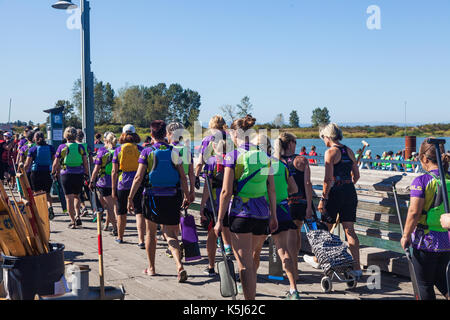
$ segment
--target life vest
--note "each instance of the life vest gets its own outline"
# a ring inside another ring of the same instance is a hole
[[[136,172],[138,168],[138,162],[140,155],[139,149],[138,148],[136,144],[132,143],[126,143],[121,146],[121,151],[120,151],[118,156],[119,160],[119,170],[122,172]]]
[[[65,155],[63,161],[63,165],[66,167],[80,167],[83,163],[83,159],[81,154],[79,151],[79,144],[77,143],[66,143],[66,148],[62,149],[65,150]]]
[[[238,157],[235,170],[235,175],[236,179],[235,183],[234,194],[244,198],[258,198],[266,195],[267,191],[267,182],[268,176],[267,172],[260,172],[264,169],[268,169],[270,161],[266,153],[255,147],[251,147],[249,151],[237,149],[242,152]]]
[[[178,153],[182,161],[183,168],[186,175],[188,175],[189,171],[189,166],[191,162],[189,158],[190,153],[188,148],[187,146],[179,145],[172,145],[173,147]]]
[[[223,161],[224,163],[224,158],[226,154],[221,154],[223,155],[216,155],[215,158],[215,165],[214,169],[212,173],[212,187],[213,189],[222,188],[223,184],[224,174],[224,168]]]
[[[408,172],[412,172],[413,170],[413,165],[410,163],[406,163],[406,171]],[[407,162],[411,162],[414,161],[414,157],[410,157],[412,158],[406,160]]]
[[[159,148],[155,148],[154,151],[150,153],[147,160],[148,164],[149,172],[148,177],[148,181],[150,188],[171,187],[178,187],[180,180],[180,176],[177,170],[173,161],[172,156],[173,146],[169,146],[162,144]]]
[[[434,174],[431,172],[426,172],[433,177],[433,181],[431,183],[435,184],[430,186],[430,188],[434,188],[434,196],[429,208],[425,209],[419,221],[419,226],[424,229],[425,229],[426,234],[428,230],[439,232],[446,232],[449,230],[442,228],[440,221],[441,214],[445,214],[445,211],[443,197],[441,184],[441,180]],[[450,177],[447,173],[445,181],[447,187],[448,197],[450,197]]]
[[[51,171],[52,164],[52,160],[51,149],[49,145],[38,145],[37,147],[36,156],[33,162],[31,170],[33,171],[37,171],[39,167],[44,167],[48,168],[49,171]]]
[[[289,176],[289,172],[287,167],[282,161],[276,160],[272,160],[271,164],[273,171],[274,182],[276,194],[276,203],[279,204],[283,201],[287,199],[289,195],[288,192],[288,182],[287,180]],[[266,200],[269,201],[268,195],[266,193]]]
[[[382,170],[386,170],[386,165],[388,164],[384,163],[381,163]],[[387,160],[387,157],[381,157],[380,160]]]
[[[108,149],[107,152],[105,152],[101,159],[102,162],[100,172],[100,177],[104,177],[106,175],[111,175],[112,169],[112,165],[113,167],[112,161],[115,149]]]

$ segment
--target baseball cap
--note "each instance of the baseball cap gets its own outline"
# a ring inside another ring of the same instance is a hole
[[[5,132],[4,135],[6,137],[7,137],[11,138],[12,136],[13,135],[9,132]]]
[[[135,127],[133,125],[129,124],[128,124],[123,127],[123,131],[121,132],[126,133],[136,133]]]

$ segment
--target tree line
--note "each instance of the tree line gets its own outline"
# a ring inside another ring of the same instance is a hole
[[[153,119],[162,119],[169,122],[176,121],[183,123],[188,129],[198,118],[200,112],[201,98],[198,92],[189,89],[185,89],[179,84],[171,84],[168,86],[164,83],[160,83],[149,87],[142,85],[126,86],[120,89],[116,93],[109,82],[103,82],[94,77],[94,122],[96,126],[114,123],[131,123],[137,126],[147,126]],[[64,126],[81,127],[82,101],[81,84],[81,80],[79,79],[74,82],[71,101],[67,100],[57,100],[55,107],[64,107]]]

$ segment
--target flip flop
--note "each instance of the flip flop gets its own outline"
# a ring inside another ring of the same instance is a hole
[[[149,268],[145,268],[147,269],[144,269],[142,273],[148,276],[154,276],[157,274],[155,273],[151,273],[149,270]]]
[[[178,282],[181,283],[182,283],[186,282],[187,278],[187,274],[186,270],[182,269],[184,270],[181,270],[178,274]]]

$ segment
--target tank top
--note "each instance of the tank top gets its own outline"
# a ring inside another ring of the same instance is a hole
[[[281,156],[283,162],[285,162],[291,175],[294,179],[297,185],[298,189],[298,193],[294,195],[304,199],[306,198],[306,194],[304,180],[304,171],[300,171],[295,167],[294,162],[295,158],[299,156],[300,155],[295,154],[294,155],[288,156]]]
[[[347,147],[345,145],[343,146],[335,146],[333,147],[338,148],[341,154],[341,159],[338,163],[334,164],[333,177],[334,175],[335,181],[350,180],[351,180],[351,172],[353,165],[353,161],[349,156],[347,151]]]

